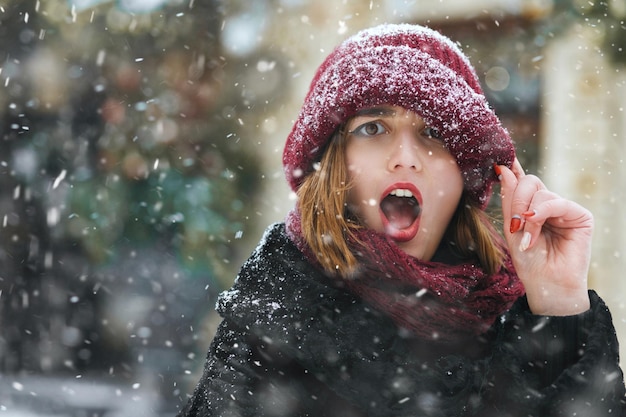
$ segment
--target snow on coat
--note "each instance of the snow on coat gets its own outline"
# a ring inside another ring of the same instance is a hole
[[[209,350],[203,376],[185,408],[179,413],[179,417],[238,416],[342,416],[438,416],[521,416],[626,416],[626,399],[622,372],[619,367],[618,344],[609,311],[598,295],[590,291],[592,309],[580,315],[565,317],[532,316],[523,297],[488,332],[473,343],[457,346],[423,341],[396,327],[390,319],[373,309],[313,268],[285,235],[283,223],[269,228],[258,247],[242,268],[232,289],[223,293],[216,306],[223,319]]]

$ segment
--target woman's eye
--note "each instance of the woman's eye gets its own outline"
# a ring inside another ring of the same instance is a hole
[[[423,130],[423,134],[428,137],[430,138],[439,139],[441,138],[441,134],[439,130],[437,128],[431,127],[427,127]]]
[[[381,134],[386,133],[385,127],[379,122],[367,122],[357,127],[348,133],[352,134],[364,136],[373,136]]]

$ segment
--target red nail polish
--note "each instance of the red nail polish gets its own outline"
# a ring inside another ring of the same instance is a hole
[[[536,213],[536,211],[534,210],[530,210],[523,213],[522,212],[522,216],[524,216],[526,218],[534,216]]]
[[[494,164],[494,171],[497,177],[499,178],[501,175],[501,169],[499,165],[498,164]]]
[[[521,227],[521,218],[519,215],[515,215],[511,218],[510,227],[510,233],[512,234],[518,231]]]

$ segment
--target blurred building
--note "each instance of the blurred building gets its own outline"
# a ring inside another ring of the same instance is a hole
[[[254,123],[247,124],[256,99],[236,85],[247,64],[236,58],[224,58],[221,36],[222,5],[214,0],[194,1],[0,0],[0,412],[43,412],[47,415],[170,415],[184,401],[188,382],[201,366],[211,336],[213,307],[217,294],[232,283],[240,259],[249,255],[244,245],[258,218],[254,203],[261,180],[260,161],[254,148]]]

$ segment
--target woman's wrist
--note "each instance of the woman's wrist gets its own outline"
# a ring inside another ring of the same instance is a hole
[[[536,315],[551,316],[568,316],[580,314],[590,309],[590,301],[587,289],[576,289],[552,291],[540,290],[540,294],[535,294],[527,291],[527,298],[529,307],[532,313]]]

